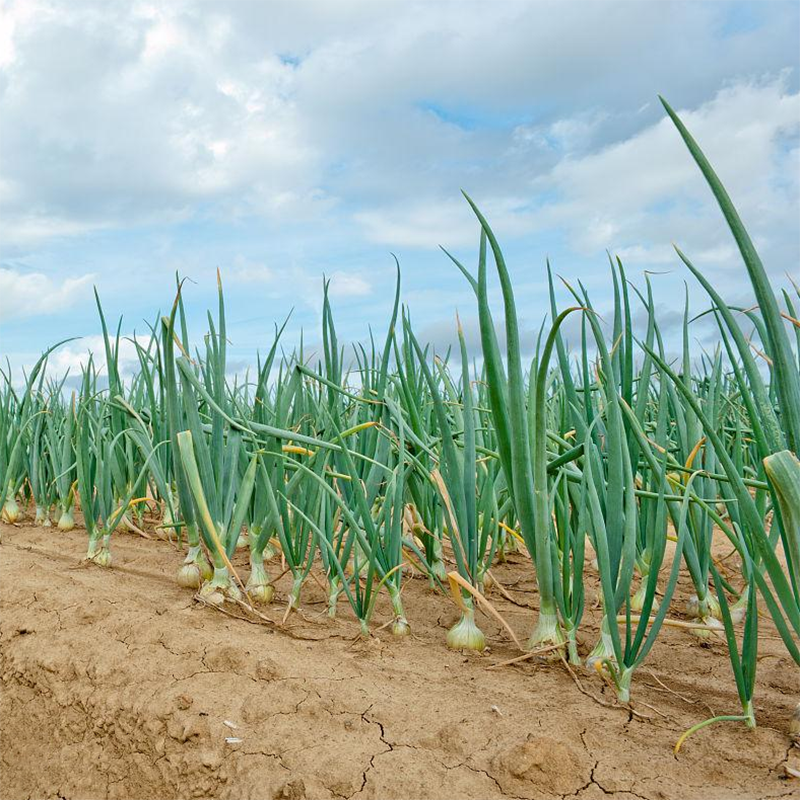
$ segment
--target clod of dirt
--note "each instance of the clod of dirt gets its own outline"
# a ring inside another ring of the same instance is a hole
[[[273,800],[305,800],[306,796],[305,782],[301,779],[296,779],[285,783],[277,790],[272,794]]]
[[[280,669],[274,660],[268,657],[261,657],[256,664],[255,671],[255,677],[261,681],[272,681],[281,676]]]
[[[244,651],[238,647],[230,645],[224,645],[212,648],[206,652],[204,662],[209,670],[215,672],[229,672],[244,675],[254,670],[254,660]]]
[[[517,744],[502,752],[493,760],[494,774],[502,789],[510,794],[525,797],[538,797],[542,792],[552,795],[567,795],[576,793],[580,788],[591,782],[591,763],[587,761],[587,753],[564,741],[542,735],[529,735],[526,741]]]

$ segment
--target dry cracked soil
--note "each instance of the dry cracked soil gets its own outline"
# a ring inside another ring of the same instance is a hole
[[[84,563],[85,531],[62,532],[24,525],[0,527],[0,799],[61,798],[65,800],[215,798],[235,800],[343,798],[605,798],[663,800],[800,797],[800,780],[787,777],[786,767],[800,769],[800,752],[787,739],[788,719],[800,693],[800,674],[765,621],[756,695],[757,730],[731,722],[707,728],[690,738],[676,757],[672,747],[683,730],[712,714],[736,713],[738,702],[724,642],[702,642],[682,630],[667,629],[634,679],[632,707],[619,705],[598,674],[537,658],[489,669],[520,654],[506,632],[492,618],[478,615],[491,647],[484,655],[468,655],[445,648],[445,631],[456,619],[455,607],[420,578],[408,580],[403,596],[413,635],[396,641],[386,628],[363,640],[343,603],[337,621],[326,617],[323,591],[312,577],[304,589],[302,611],[281,624],[289,577],[276,581],[276,600],[261,619],[240,619],[200,605],[173,578],[183,556],[168,542],[119,533],[113,539],[114,567],[109,570]],[[514,556],[494,571],[508,597],[493,589],[491,601],[520,636],[530,628],[537,600],[528,563]],[[589,607],[579,643],[585,655],[597,637],[599,612]],[[387,620],[388,608],[378,607],[376,627]],[[676,605],[690,592],[683,579]],[[590,586],[589,606],[598,593]]]

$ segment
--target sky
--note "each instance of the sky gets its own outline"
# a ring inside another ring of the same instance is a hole
[[[19,371],[48,345],[75,336],[50,359],[53,369],[76,369],[100,340],[92,287],[96,287],[109,319],[123,318],[121,332],[140,335],[173,303],[176,272],[188,279],[183,293],[195,342],[207,331],[206,310],[216,303],[216,270],[225,288],[231,368],[243,368],[272,345],[274,326],[292,312],[284,340],[289,350],[300,340],[319,342],[323,275],[331,280],[330,293],[340,340],[355,342],[385,331],[394,294],[395,254],[402,268],[402,294],[419,336],[441,350],[453,341],[458,311],[473,351],[479,346],[472,290],[438,246],[443,246],[474,270],[480,228],[460,191],[471,195],[496,232],[509,264],[528,349],[548,308],[545,264],[571,282],[583,281],[601,314],[611,303],[608,253],[621,257],[631,281],[641,288],[649,271],[665,332],[678,332],[687,282],[694,313],[708,304],[672,250],[675,242],[733,303],[749,301],[746,271],[714,200],[656,98],[662,93],[690,127],[732,196],[777,287],[800,277],[800,3],[644,0],[573,2],[410,2],[303,0],[263,2],[68,0],[0,0],[0,355]],[[699,322],[692,333],[702,346],[713,346],[713,330]],[[123,354],[133,366],[133,344]]]

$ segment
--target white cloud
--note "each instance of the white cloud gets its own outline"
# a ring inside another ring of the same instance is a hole
[[[33,0],[5,0],[0,6],[0,69],[9,66],[15,61],[17,54],[15,43],[15,35],[18,29],[26,24],[35,17],[41,18],[46,12],[42,4]]]
[[[220,201],[227,216],[240,214],[291,215],[301,209],[308,215],[323,196],[315,185],[317,155],[301,129],[296,111],[284,88],[293,68],[271,53],[255,61],[238,59],[224,32],[229,21],[179,4],[159,9],[138,3],[129,7],[77,2],[68,6],[48,2],[42,15],[23,14],[13,4],[10,23],[5,23],[5,67],[0,67],[0,218],[53,219],[53,224],[30,225],[19,235],[12,224],[4,226],[4,245],[24,245],[56,235],[81,233],[110,225],[122,227],[196,214],[199,205]]]
[[[318,309],[321,303],[323,273],[316,274],[311,271],[294,266],[277,268],[273,268],[262,263],[239,258],[233,268],[226,273],[235,283],[261,285],[273,296],[299,298],[310,308]],[[330,281],[329,296],[334,299],[346,299],[366,297],[372,293],[372,284],[364,274],[341,270],[335,270],[325,276]]]
[[[47,215],[60,223],[35,227],[19,242],[9,224],[4,246],[111,225],[120,227],[209,213],[234,218],[251,215],[283,220],[319,219],[340,202],[352,207],[373,241],[428,244],[437,221],[410,215],[407,224],[394,212],[399,201],[413,197],[421,208],[456,201],[460,186],[485,197],[519,198],[534,176],[547,173],[560,155],[582,153],[598,142],[623,139],[639,128],[656,89],[696,107],[724,79],[787,66],[783,54],[797,46],[779,12],[765,13],[759,30],[720,38],[725,4],[567,3],[496,2],[464,14],[461,3],[302,2],[263,4],[199,2],[108,4],[89,0],[12,2],[0,10],[0,218]],[[633,68],[629,41],[635,40],[646,64]],[[599,219],[594,226],[599,240],[612,230]],[[422,233],[406,230],[409,222],[419,222]]]
[[[48,374],[54,377],[62,377],[68,372],[74,378],[81,375],[81,371],[88,365],[91,358],[99,376],[107,376],[107,364],[105,354],[105,344],[102,335],[89,335],[65,344],[53,351],[48,358],[47,367]],[[139,371],[139,362],[132,334],[123,334],[120,339],[117,357],[119,373],[124,381]],[[146,347],[149,337],[139,338],[139,344]]]
[[[550,173],[534,182],[537,190],[556,193],[559,199],[543,208],[537,223],[541,226],[565,226],[577,249],[590,254],[609,248],[622,255],[656,263],[675,262],[669,243],[675,241],[699,262],[740,267],[733,243],[708,187],[670,120],[664,119],[629,138],[582,157],[563,159]],[[797,229],[799,157],[797,148],[787,148],[786,143],[800,135],[800,93],[788,91],[785,76],[776,79],[736,83],[718,92],[714,98],[696,109],[679,111],[682,119],[699,143],[731,195],[744,220],[761,247],[776,254],[786,245],[797,247],[786,232]],[[786,266],[779,263],[772,266],[780,273]]]
[[[88,291],[94,278],[92,274],[56,281],[44,274],[36,272],[21,272],[16,270],[0,267],[0,320],[4,321],[61,312],[68,308],[70,304]]]
[[[329,276],[331,282],[330,285],[329,293],[332,298],[356,298],[368,296],[372,293],[372,285],[367,279],[360,275],[337,270]]]
[[[96,219],[79,220],[44,212],[40,213],[12,210],[8,213],[0,215],[0,239],[6,247],[10,245],[21,248],[35,248],[45,240],[63,239],[96,232],[114,227],[110,220]],[[0,184],[0,198],[3,188]],[[3,201],[0,199],[0,209]]]
[[[365,3],[361,0],[231,3],[224,0],[112,3],[95,0],[0,0],[0,259],[30,263],[56,287],[67,286],[68,271],[94,271],[104,298],[137,318],[148,317],[168,291],[175,268],[202,281],[203,303],[213,291],[213,268],[234,262],[233,283],[259,285],[263,292],[238,292],[242,318],[273,313],[262,301],[277,300],[278,312],[296,303],[318,312],[323,271],[334,277],[330,292],[360,310],[345,316],[352,326],[380,323],[380,301],[391,294],[393,271],[372,271],[391,248],[404,264],[404,287],[424,325],[450,312],[454,271],[434,247],[466,248],[474,255],[478,226],[458,190],[465,188],[489,218],[505,247],[521,301],[533,317],[543,310],[541,262],[553,244],[561,254],[555,268],[591,287],[599,306],[608,283],[602,250],[609,246],[637,267],[676,265],[669,242],[676,240],[703,266],[739,265],[728,234],[695,167],[654,97],[660,91],[678,108],[726,182],[773,275],[796,269],[798,258],[797,3],[756,3],[748,28],[725,27],[736,7],[724,2],[498,2],[470,5],[454,1]],[[731,268],[731,289],[739,291],[746,279]],[[130,292],[132,283],[146,280],[151,292]],[[42,346],[55,337],[41,325]]]
[[[459,193],[453,199],[418,202],[400,203],[391,207],[355,213],[355,219],[363,228],[368,239],[375,242],[400,247],[432,248],[441,244],[451,247],[475,245],[479,230],[476,218],[465,200]],[[492,228],[498,236],[518,236],[530,229],[533,218],[521,198],[509,197],[480,197],[479,208],[491,221]]]
[[[236,266],[228,273],[235,282],[246,283],[254,283],[269,284],[275,282],[277,278],[276,272],[263,264],[250,262],[240,258]]]

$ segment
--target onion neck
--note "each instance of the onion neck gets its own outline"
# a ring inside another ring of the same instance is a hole
[[[566,638],[569,663],[575,666],[580,666],[582,662],[577,649],[577,628],[571,623],[566,625],[564,630]]]
[[[746,726],[751,729],[756,729],[756,720],[752,700],[750,699],[743,703],[743,712],[745,719]]]
[[[609,628],[608,617],[604,614],[600,627],[600,638],[590,654],[587,658],[586,665],[592,667],[598,664],[603,665],[606,661],[614,663],[616,661],[614,652],[613,643]]]
[[[265,605],[270,603],[274,595],[274,590],[264,567],[263,559],[261,553],[251,550],[250,559],[250,573],[246,588],[247,593],[253,602]]]
[[[711,619],[721,620],[721,610],[719,602],[714,594],[709,592],[707,587],[701,587],[697,594],[692,596],[687,603],[687,611],[690,617],[701,622],[705,622]]]
[[[534,650],[551,645],[560,645],[565,644],[566,640],[559,621],[556,605],[552,600],[542,600],[538,620],[527,644],[527,650]]]
[[[488,570],[488,565],[482,562],[479,566],[477,581],[477,588],[481,594],[485,594],[488,589],[490,589],[493,584],[493,579]]]
[[[442,543],[438,536],[431,534],[431,547],[430,549],[431,555],[429,563],[431,574],[431,583],[434,584],[433,576],[443,581],[446,577],[446,570],[443,559],[443,552]]]
[[[270,541],[268,540],[263,550],[263,555],[264,561],[269,561],[277,555],[277,551]]]
[[[625,668],[615,674],[614,679],[617,691],[617,696],[620,702],[627,703],[630,701],[630,689],[633,672],[632,668]]]
[[[687,609],[691,621],[695,622],[722,630],[721,617],[721,609],[716,596],[706,590],[702,593],[692,597],[687,605]],[[689,632],[702,639],[706,639],[716,635],[713,631],[700,628],[694,628]]]
[[[394,584],[390,584],[388,590],[392,606],[394,617],[392,628],[393,635],[400,637],[407,636],[410,632],[410,627],[405,616],[400,592]]]
[[[641,568],[641,581],[637,590],[631,598],[630,607],[633,612],[639,613],[643,610],[647,592],[648,579],[650,572],[649,562]],[[657,612],[660,605],[658,599],[654,596],[652,600],[651,611],[653,613]]]
[[[336,617],[338,600],[342,590],[341,579],[337,574],[331,577],[329,583],[328,606],[328,617],[332,619]]]
[[[303,577],[298,575],[294,577],[291,591],[290,592],[288,604],[291,609],[296,610],[299,608],[300,595],[303,583]]]
[[[101,537],[96,529],[89,531],[89,536],[86,560],[91,560],[96,556],[100,549],[101,543]]]
[[[749,597],[750,587],[747,583],[743,588],[738,599],[731,605],[730,610],[731,618],[734,624],[742,623],[746,615]]]

